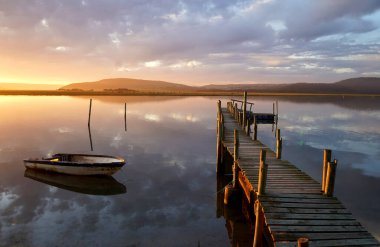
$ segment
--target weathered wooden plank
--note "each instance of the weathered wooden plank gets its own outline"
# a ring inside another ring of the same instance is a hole
[[[317,247],[326,246],[368,246],[366,247],[373,246],[379,246],[378,242],[372,238],[364,238],[360,239],[345,239],[329,240],[325,240],[309,241],[309,246]],[[296,247],[298,242],[294,241],[292,242],[278,242],[276,243],[276,247],[291,247],[289,246]]]
[[[280,213],[299,214],[350,214],[350,212],[346,209],[341,209],[321,208],[289,208],[269,207],[264,207],[264,212],[267,213]]]
[[[270,166],[270,162],[268,165],[268,170],[273,171],[273,173],[282,171],[291,172],[295,173],[295,174],[299,173],[301,174],[305,174],[305,173],[298,169],[292,167],[280,166]],[[252,170],[256,170],[258,166],[254,165],[245,164],[241,162],[240,163],[240,159],[238,162],[240,167],[245,167],[246,172],[247,171]]]
[[[276,184],[283,186],[287,186],[287,185],[291,186],[293,185],[302,186],[302,185],[314,187],[318,188],[318,184],[312,181],[304,180],[303,182],[302,180],[296,181],[278,180],[271,178],[269,179],[269,183]],[[248,177],[246,178],[250,180],[251,181],[256,181],[259,179],[255,177],[254,178],[250,177]],[[284,187],[284,189],[288,188],[290,187]],[[320,187],[319,190],[320,192]]]
[[[325,197],[317,198],[298,198],[280,197],[282,198],[274,197],[260,197],[260,201],[263,202],[273,202],[271,203],[278,202],[297,203],[314,203],[319,204],[317,203],[325,204],[329,203],[334,204],[340,204],[340,203],[337,199],[333,198],[323,198]]]
[[[319,213],[315,214],[309,214],[301,213],[303,214],[293,213],[267,213],[265,214],[267,219],[280,219],[297,220],[295,219],[310,220],[316,219],[323,220],[354,220],[354,217],[350,214],[339,214],[333,213],[323,214]]]
[[[289,198],[325,198],[327,197],[321,194],[316,195],[312,194],[308,195],[301,194],[287,193],[267,193],[261,197],[266,198],[284,198],[282,197]],[[338,198],[332,197],[328,198],[331,199],[336,199]]]
[[[279,219],[275,219],[268,217],[266,219],[267,224],[272,225],[282,225],[287,226],[285,225],[304,226],[357,226],[361,224],[355,220],[351,219],[347,220],[327,219]]]
[[[266,192],[267,193],[288,193],[303,194],[301,193],[308,194],[320,194],[320,190],[318,189],[310,189],[300,188],[296,189],[292,188],[287,189],[285,188],[279,189],[281,188],[271,188],[269,187]]]
[[[272,233],[275,232],[323,232],[331,232],[329,233],[338,232],[366,232],[366,229],[360,225],[356,226],[304,226],[292,226],[272,225],[268,227]]]
[[[368,239],[351,239],[331,240],[324,240],[310,241],[310,245],[314,247],[331,246],[331,247],[334,246],[379,246],[379,244],[376,239],[370,238],[366,238]]]
[[[308,208],[325,209],[329,208],[330,209],[341,209],[345,208],[342,204],[338,203],[309,203],[301,202],[297,203],[277,202],[272,203],[274,202],[261,201],[261,204],[265,207],[270,207],[289,208],[304,208],[304,209]]]
[[[276,184],[282,186],[282,189],[291,189],[289,188],[295,185],[299,187],[299,189],[303,189],[300,187],[303,183],[305,186],[305,188],[315,187],[319,192],[320,194],[320,188],[318,188],[318,184],[312,183],[314,182],[307,181],[301,182],[303,181],[293,181],[295,182],[287,181],[277,181],[272,179],[268,181],[273,184],[275,186]],[[257,181],[257,178],[252,178],[248,177],[249,180],[252,181]]]
[[[273,237],[276,242],[279,241],[295,241],[299,238],[302,237],[306,237],[310,239],[310,241],[325,240],[330,240],[351,239],[363,239],[374,238],[367,232],[344,232],[324,233],[320,233],[302,232],[288,233],[282,232],[284,233],[274,233]]]

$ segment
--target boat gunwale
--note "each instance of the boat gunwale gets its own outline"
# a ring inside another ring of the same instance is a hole
[[[41,164],[55,166],[61,166],[80,167],[121,167],[126,163],[124,162],[120,162],[100,163],[84,163],[78,162],[64,161],[60,161],[40,160],[35,160],[25,159],[24,162],[28,163]]]
[[[26,163],[41,164],[55,166],[77,167],[79,168],[82,167],[106,167],[110,168],[117,167],[122,167],[126,163],[124,159],[120,157],[113,156],[107,155],[83,154],[67,153],[58,153],[53,155],[51,156],[53,157],[38,159],[24,159],[23,161]],[[97,157],[102,158],[112,158],[120,161],[110,162],[93,162],[89,163],[89,162],[67,161],[53,161],[51,160],[64,155],[77,156]]]

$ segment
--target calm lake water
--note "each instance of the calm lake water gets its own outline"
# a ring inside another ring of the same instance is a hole
[[[225,219],[216,217],[216,190],[215,157],[216,135],[216,101],[220,98],[192,97],[99,97],[93,99],[91,126],[92,152],[87,124],[89,99],[85,97],[0,96],[0,246],[232,246]],[[330,148],[338,162],[335,194],[364,226],[379,239],[380,233],[380,98],[315,97],[267,98],[250,98],[258,112],[272,112],[272,101],[279,100],[279,125],[283,138],[283,158],[290,161],[320,182],[323,148]],[[121,156],[127,158],[127,164],[110,179],[98,180],[54,177],[43,174],[26,173],[22,162],[23,158],[47,156],[58,152],[95,153]],[[274,150],[275,141],[270,125],[260,125],[258,138]],[[127,102],[127,132],[124,121],[124,102]],[[99,189],[93,184],[104,184]],[[223,98],[223,107],[228,98]]]

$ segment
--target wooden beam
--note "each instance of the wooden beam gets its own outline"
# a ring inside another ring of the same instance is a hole
[[[332,161],[334,162],[328,162],[327,176],[326,180],[325,195],[329,197],[332,197],[333,195],[335,183],[336,170],[337,164],[337,160]]]
[[[326,182],[327,170],[328,166],[328,162],[332,161],[331,160],[331,150],[327,149],[324,150],[323,159],[323,163],[322,180],[322,192],[325,192]]]
[[[262,149],[261,148],[260,157],[260,167],[259,171],[258,190],[258,195],[262,195],[265,194],[265,189],[266,185],[267,175],[268,166],[265,161],[266,161],[266,151]]]

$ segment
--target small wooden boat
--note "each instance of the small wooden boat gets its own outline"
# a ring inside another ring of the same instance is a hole
[[[24,176],[33,180],[63,189],[80,193],[94,195],[112,195],[123,194],[127,191],[126,187],[111,176],[80,176],[63,174],[52,172],[34,169],[28,169],[28,167],[25,171]]]
[[[58,153],[49,158],[35,159],[25,159],[24,162],[26,168],[42,170],[49,171],[66,174],[75,175],[111,175],[117,171],[125,164],[125,160],[121,158],[112,156],[102,155],[78,154]]]

